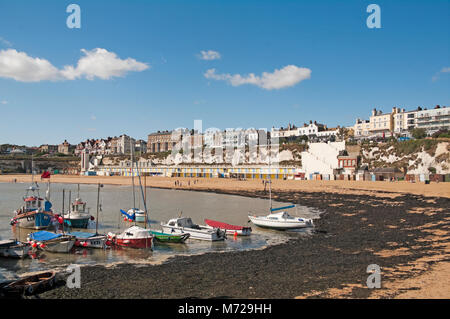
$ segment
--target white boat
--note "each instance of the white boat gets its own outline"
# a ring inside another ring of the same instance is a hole
[[[312,227],[313,223],[312,219],[308,219],[299,217],[295,217],[290,215],[286,212],[281,210],[297,207],[296,205],[292,205],[281,207],[276,208],[272,208],[272,200],[271,183],[271,179],[268,180],[269,186],[269,196],[270,208],[269,210],[270,214],[265,216],[248,215],[251,222],[257,226],[267,228],[277,229],[279,230],[296,229],[308,227]],[[270,169],[270,155],[269,157],[269,171]],[[274,213],[274,211],[279,211],[281,212]]]
[[[23,258],[27,256],[29,251],[31,248],[31,246],[25,243],[22,243],[16,240],[12,239],[10,240],[0,240],[0,256],[10,258]]]
[[[49,252],[56,253],[68,253],[73,247],[75,243],[76,239],[75,237],[71,236],[65,236],[60,238],[43,243],[39,246],[42,250]]]
[[[108,233],[108,239],[116,245],[125,247],[134,248],[142,248],[153,249],[153,239],[154,237],[148,230],[138,226],[131,226],[122,233],[120,234]]]
[[[76,247],[91,248],[103,249],[108,248],[108,240],[107,235],[85,232],[71,232],[67,234],[76,237],[75,245]]]
[[[292,229],[297,229],[301,228],[310,227],[314,225],[312,219],[308,219],[299,217],[294,217],[290,215],[286,212],[282,211],[277,213],[272,213],[266,216],[258,216],[250,215],[248,216],[252,223],[256,225],[256,226],[275,229],[281,230]]]
[[[173,234],[180,234],[189,233],[191,238],[195,239],[211,241],[218,241],[226,239],[226,233],[222,229],[216,228],[211,229],[205,226],[201,226],[193,223],[191,218],[187,217],[181,218],[176,218],[169,220],[169,222],[165,224],[163,222],[161,225],[164,233]]]

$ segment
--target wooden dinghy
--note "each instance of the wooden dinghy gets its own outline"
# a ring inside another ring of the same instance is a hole
[[[7,295],[25,295],[29,296],[46,289],[53,288],[56,282],[55,275],[56,277],[56,272],[52,271],[47,271],[26,276],[18,280],[15,280],[2,287],[1,288],[3,294]]]

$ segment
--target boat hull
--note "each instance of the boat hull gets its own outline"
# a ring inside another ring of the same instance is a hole
[[[86,217],[86,218],[65,219],[66,225],[68,224],[67,221],[70,221],[70,226],[74,228],[81,228],[85,229],[88,228],[90,217]]]
[[[108,240],[106,235],[102,235],[100,236],[95,236],[87,238],[77,238],[77,241],[75,242],[75,246],[79,247],[88,248],[105,249],[104,248],[108,247],[106,243]]]
[[[1,257],[12,258],[25,258],[28,254],[31,248],[31,246],[22,244],[15,244],[17,245],[13,245],[4,247],[0,247],[0,255]]]
[[[54,241],[44,242],[44,247],[40,249],[48,252],[55,253],[68,253],[73,247],[75,243],[75,238],[67,238],[69,239],[64,238],[66,239]]]
[[[217,231],[211,230],[206,228],[206,227],[202,229],[195,229],[183,227],[171,226],[162,225],[163,232],[165,233],[177,235],[175,234],[183,234],[187,233],[191,236],[189,238],[200,240],[213,241],[220,241],[225,239],[224,235],[219,235]]]
[[[254,224],[259,227],[274,229],[280,230],[299,229],[309,227],[312,225],[306,222],[286,221],[279,221],[269,220],[261,218],[259,218],[256,216],[249,216],[249,218],[252,222]]]
[[[56,279],[56,274],[53,270],[49,272],[44,272],[24,277],[18,280],[16,280],[3,287],[2,286],[2,291],[6,293],[6,295],[26,295],[30,296],[42,290],[54,287]]]
[[[145,222],[145,216],[143,216],[136,214],[135,217],[135,221],[138,222],[143,222],[141,223]]]
[[[20,216],[20,215],[16,217],[16,221],[17,221],[16,225],[21,228],[33,229],[40,230],[48,228],[51,222],[51,215],[44,212],[40,212],[36,213],[27,213],[26,216]]]
[[[234,235],[235,233],[239,236],[250,236],[252,231],[250,227],[243,227],[243,229],[238,230],[219,228],[226,231],[227,235]],[[204,227],[211,229],[212,230],[215,228],[208,225]]]
[[[178,235],[163,233],[162,232],[150,231],[150,232],[154,237],[156,242],[171,243],[184,243],[190,236],[191,235],[187,233]]]
[[[143,249],[148,248],[152,248],[153,241],[153,237],[148,237],[146,238],[140,238],[126,239],[116,238],[114,241],[115,244],[119,246],[132,248]]]

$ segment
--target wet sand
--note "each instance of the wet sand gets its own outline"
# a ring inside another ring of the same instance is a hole
[[[69,289],[63,286],[41,294],[40,298],[450,298],[450,288],[448,284],[450,268],[450,201],[447,183],[411,184],[404,182],[387,182],[299,181],[274,181],[274,199],[317,208],[323,212],[321,219],[317,220],[315,234],[307,238],[290,240],[286,243],[259,250],[241,252],[211,253],[194,256],[177,256],[160,265],[137,267],[133,265],[120,265],[109,269],[99,266],[81,268],[82,284],[80,289]],[[189,189],[254,197],[268,198],[261,181],[201,180],[195,185],[191,185]],[[381,289],[369,289],[366,285],[367,275],[366,270],[371,263],[381,266]],[[78,181],[123,183],[128,179],[116,177],[94,178],[58,177],[58,181],[77,183]],[[174,179],[154,178],[147,178],[147,186],[172,187]],[[188,179],[178,179],[184,184]],[[377,191],[385,185],[386,189]]]

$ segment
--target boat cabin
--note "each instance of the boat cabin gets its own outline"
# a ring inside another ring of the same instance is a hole
[[[276,213],[268,215],[267,218],[272,220],[289,219],[293,219],[291,220],[297,219],[293,217],[286,212],[278,212],[280,213]]]
[[[151,237],[149,231],[138,226],[132,226],[124,231],[123,233],[118,236],[122,238],[127,238],[131,239],[136,238],[146,238]]]
[[[72,212],[85,212],[86,207],[86,203],[81,201],[80,197],[79,199],[78,197],[72,204]]]
[[[200,228],[198,225],[194,224],[191,218],[185,217],[183,218],[171,219],[168,224],[170,226],[174,226],[188,228],[198,229]]]
[[[36,196],[31,196],[24,199],[25,205],[25,212],[28,212],[38,210],[42,207],[42,203],[43,199]]]

